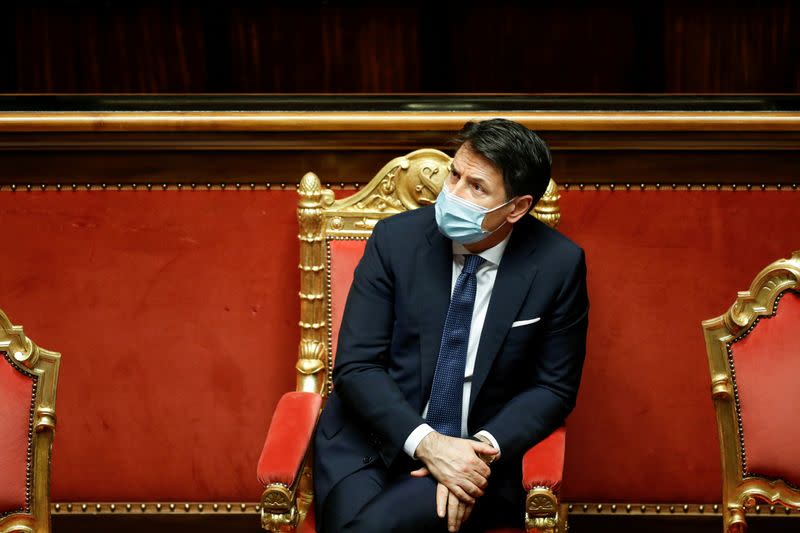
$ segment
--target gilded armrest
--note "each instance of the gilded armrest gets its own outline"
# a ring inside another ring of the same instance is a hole
[[[303,473],[312,438],[322,404],[322,398],[319,394],[307,392],[290,392],[283,395],[276,408],[260,457],[257,470],[258,478],[265,486],[261,501],[261,509],[262,527],[270,531],[292,531],[305,511],[297,506],[298,488],[303,480]]]
[[[549,436],[530,449],[523,457],[523,484],[528,493],[525,510],[526,528],[528,532],[547,532],[566,531],[566,509],[560,509],[558,496],[562,480],[564,464],[566,428],[562,426],[556,430]]]

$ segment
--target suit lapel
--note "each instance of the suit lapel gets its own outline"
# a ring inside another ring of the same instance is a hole
[[[537,271],[537,266],[528,258],[536,245],[534,237],[537,221],[524,219],[516,224],[499,266],[482,331],[478,348],[472,382],[470,398],[470,411],[487,376],[501,345],[529,290]]]
[[[420,365],[420,411],[429,395],[439,351],[444,325],[450,301],[452,280],[452,242],[441,234],[434,223],[427,233],[427,243],[421,247],[417,260],[418,277],[415,281],[418,285],[417,296],[418,308],[421,312],[420,339],[421,360]]]

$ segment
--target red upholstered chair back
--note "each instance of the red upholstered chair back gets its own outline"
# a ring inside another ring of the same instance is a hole
[[[777,261],[760,272],[747,292],[740,292],[736,301],[726,314],[703,323],[708,351],[712,382],[712,393],[716,406],[723,465],[723,495],[726,508],[726,523],[733,525],[744,522],[744,511],[758,500],[800,506],[800,456],[797,452],[800,437],[800,340],[800,252],[796,252],[790,259]]]
[[[800,487],[800,378],[800,293],[788,289],[779,295],[772,310],[772,316],[760,320],[750,332],[744,334],[731,344],[733,367],[736,372],[736,384],[739,412],[741,419],[741,435],[744,441],[743,467],[746,474],[756,474],[771,478],[781,478],[795,486]]]
[[[317,391],[327,395],[330,389],[330,370],[333,366],[339,326],[355,268],[363,253],[366,242],[378,220],[398,213],[434,203],[448,174],[451,158],[438,150],[422,149],[391,160],[356,194],[336,200],[333,190],[323,188],[318,177],[312,173],[305,175],[299,187],[298,219],[300,224],[301,272],[301,336],[298,366],[298,390]],[[551,181],[545,195],[534,208],[532,215],[553,226],[559,222],[558,194],[555,182]]]
[[[35,377],[14,364],[9,354],[3,350],[0,362],[0,433],[0,516],[14,512],[29,512],[29,495],[27,489],[30,467],[27,457],[32,420],[30,416],[30,408],[34,390]]]
[[[12,325],[4,313],[0,310],[0,531],[21,531],[46,532],[50,530],[49,500],[49,484],[50,452],[55,421],[54,407],[59,355],[39,348],[25,336],[21,327]]]

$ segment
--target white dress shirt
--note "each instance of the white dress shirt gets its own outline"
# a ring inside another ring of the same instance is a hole
[[[467,348],[462,401],[461,426],[461,438],[467,438],[467,422],[472,380],[479,343],[499,265],[510,237],[510,233],[502,242],[477,254],[486,260],[476,271],[476,293]],[[422,439],[434,430],[429,424],[422,424],[411,432],[404,443],[403,450],[414,459],[417,448]],[[453,241],[453,262],[451,288],[451,295],[464,264],[464,255],[471,254],[464,246]],[[484,430],[477,433],[487,438],[498,451],[500,451],[497,441],[490,433]],[[426,417],[429,405],[428,401],[421,416]]]

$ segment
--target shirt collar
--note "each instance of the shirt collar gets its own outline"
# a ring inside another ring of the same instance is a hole
[[[499,265],[510,238],[512,232],[508,232],[510,233],[500,242],[494,246],[477,254],[478,255],[494,265]],[[454,255],[467,255],[472,253],[461,244],[454,241],[452,243],[452,250]]]

